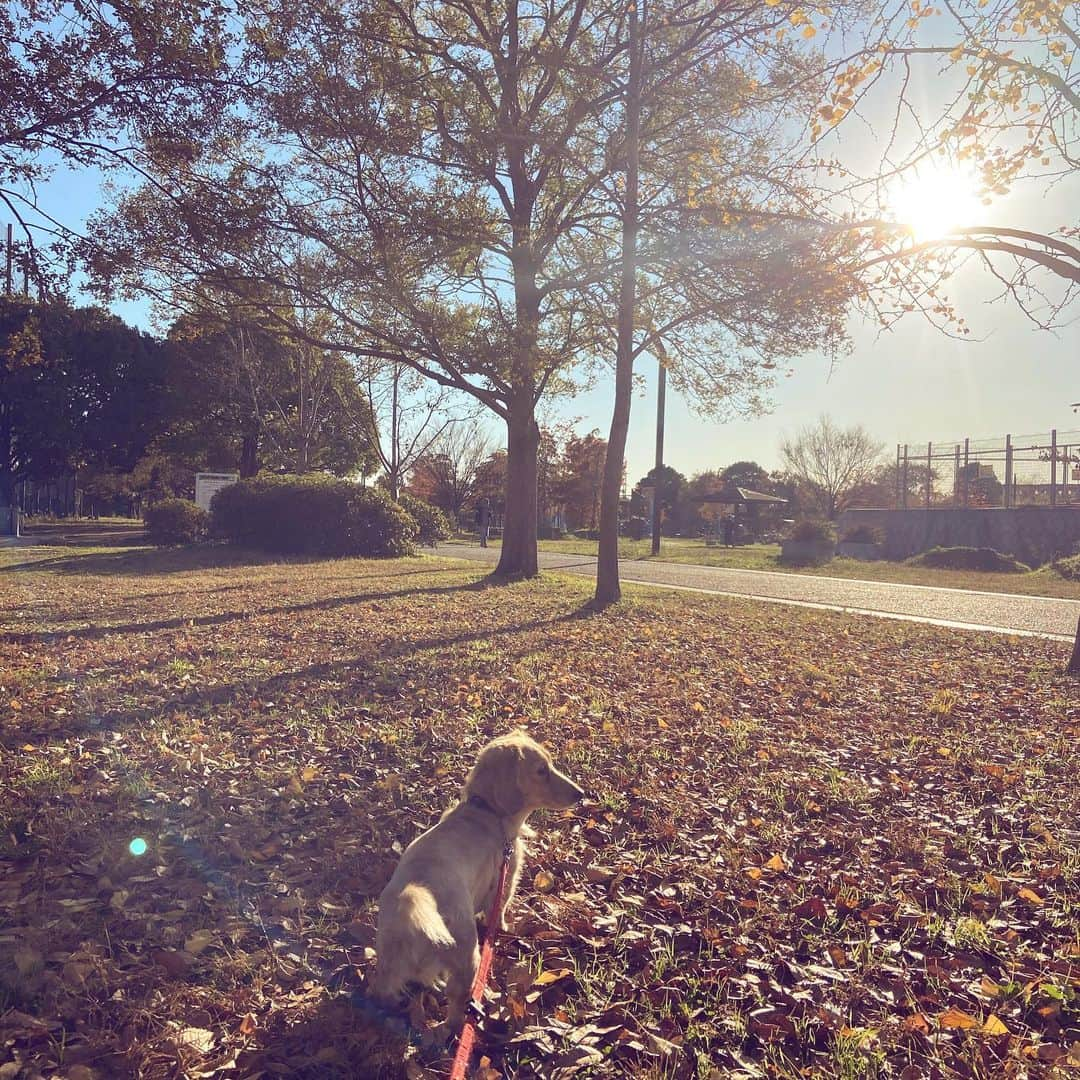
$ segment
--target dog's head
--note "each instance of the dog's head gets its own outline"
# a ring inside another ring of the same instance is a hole
[[[562,809],[572,806],[584,798],[584,791],[564,774],[555,768],[547,751],[522,730],[494,739],[483,748],[465,783],[463,798],[478,797],[502,815],[511,816],[543,808]]]

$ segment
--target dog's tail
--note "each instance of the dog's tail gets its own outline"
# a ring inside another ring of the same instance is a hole
[[[416,931],[423,935],[433,946],[449,948],[455,946],[455,940],[438,909],[435,897],[429,889],[414,883],[405,886],[399,897],[399,909],[404,920]]]

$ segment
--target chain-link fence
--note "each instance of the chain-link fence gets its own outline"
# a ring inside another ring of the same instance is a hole
[[[1080,431],[1052,432],[1034,435],[1009,435],[988,439],[971,439],[898,445],[896,453],[895,507],[948,506],[997,507],[1080,505]]]

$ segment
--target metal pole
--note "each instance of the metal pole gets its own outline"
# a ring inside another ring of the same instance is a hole
[[[928,510],[931,504],[932,486],[932,442],[928,442],[927,461],[926,489],[925,494],[925,505]]]
[[[959,505],[960,501],[960,487],[961,483],[960,462],[960,445],[956,443],[954,454],[954,493],[953,498],[954,506]]]
[[[902,506],[905,510],[908,505],[909,481],[909,459],[908,446],[906,443],[903,448],[902,493]]]
[[[1051,473],[1050,496],[1050,506],[1056,506],[1057,502],[1057,432],[1054,428],[1051,432]]]
[[[1011,435],[1006,435],[1005,458],[1005,480],[1004,503],[1006,508],[1012,507],[1014,503],[1013,478],[1013,451]]]
[[[896,470],[894,498],[894,508],[899,508],[901,504],[901,445],[897,443],[896,454]]]
[[[656,430],[655,477],[652,522],[651,554],[656,555],[660,554],[660,525],[661,519],[660,496],[661,470],[663,466],[663,453],[666,389],[666,368],[661,360],[658,365],[657,415]]]
[[[970,478],[969,466],[970,464],[969,455],[969,438],[966,437],[964,441],[964,462],[963,485],[963,504],[966,508],[969,504]]]

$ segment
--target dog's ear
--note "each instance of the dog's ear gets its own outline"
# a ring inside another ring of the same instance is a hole
[[[463,794],[466,799],[474,795],[482,799],[502,816],[512,817],[523,809],[525,801],[521,786],[520,769],[524,754],[521,747],[512,743],[496,743],[486,746],[467,778]]]

